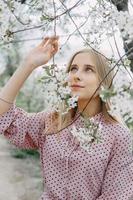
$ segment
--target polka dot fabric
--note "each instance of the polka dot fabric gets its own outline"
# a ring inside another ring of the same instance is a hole
[[[114,124],[106,123],[106,122],[102,113],[98,113],[97,115],[93,116],[94,122],[100,122],[102,126],[102,130],[100,134],[102,138],[102,143],[93,144],[89,153],[80,146],[78,141],[72,135],[70,131],[70,127],[63,130],[60,134],[60,141],[58,143],[57,134],[54,134],[54,126],[50,136],[45,134],[50,125],[50,114],[42,112],[30,114],[24,111],[24,110],[13,105],[8,111],[0,117],[0,133],[2,133],[15,145],[20,148],[31,149],[38,149],[40,152],[40,159],[42,167],[42,172],[44,184],[44,191],[39,200],[133,200],[133,165],[132,142],[132,138],[129,129],[118,123]],[[74,122],[76,126],[82,127],[84,125],[80,117]]]
[[[39,148],[39,144],[40,138],[39,140],[41,129],[42,128],[43,130],[44,126],[44,114],[43,112],[37,113],[28,113],[26,112],[22,109],[13,105],[9,110],[7,113],[3,114],[0,118],[0,133],[4,133],[5,136],[15,145],[20,148],[29,149],[37,149]]]

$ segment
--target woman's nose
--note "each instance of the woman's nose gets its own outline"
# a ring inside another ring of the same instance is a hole
[[[73,79],[74,77],[74,81],[78,81],[81,80],[80,74],[81,73],[77,72],[75,73]]]
[[[77,76],[75,76],[73,77],[74,81],[80,81],[80,78]]]

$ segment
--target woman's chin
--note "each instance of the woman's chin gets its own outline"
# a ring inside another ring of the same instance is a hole
[[[80,92],[75,90],[76,91],[71,91],[72,96],[73,95],[77,95],[80,96]]]
[[[83,94],[78,91],[72,91],[71,94],[71,96],[78,96],[78,100],[88,100],[90,97],[87,95]]]
[[[72,97],[77,96],[78,96],[78,100],[82,100],[86,98],[85,97],[79,93],[77,92],[72,92],[71,95]]]

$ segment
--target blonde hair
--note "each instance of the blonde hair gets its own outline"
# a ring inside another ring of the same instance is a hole
[[[109,60],[103,55],[99,52],[91,49],[82,49],[74,54],[71,58],[68,64],[66,71],[67,73],[70,71],[70,67],[73,61],[76,56],[77,55],[81,53],[89,53],[92,57],[96,67],[96,68],[99,78],[100,83],[102,80],[102,86],[111,89],[113,86],[113,79],[114,73],[110,66],[111,66]],[[53,113],[52,120],[54,124],[56,124],[57,129],[57,133],[64,128],[70,124],[73,119],[76,113],[77,109],[77,107],[75,108],[71,108],[68,112],[67,114],[63,115],[62,114],[65,110],[66,109],[65,102],[63,102],[60,106],[60,112],[56,113]],[[102,106],[102,111],[104,118],[105,119],[107,123],[115,123],[120,122],[118,123],[123,123],[122,119],[121,119],[108,113],[109,110],[110,112],[111,107],[111,103],[109,98],[106,102],[105,102],[101,100]]]

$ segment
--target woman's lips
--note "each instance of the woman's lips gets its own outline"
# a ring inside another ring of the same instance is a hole
[[[72,85],[71,88],[72,91],[75,91],[83,89],[85,87],[78,85]]]
[[[76,85],[71,85],[72,88],[84,88],[84,86]]]

